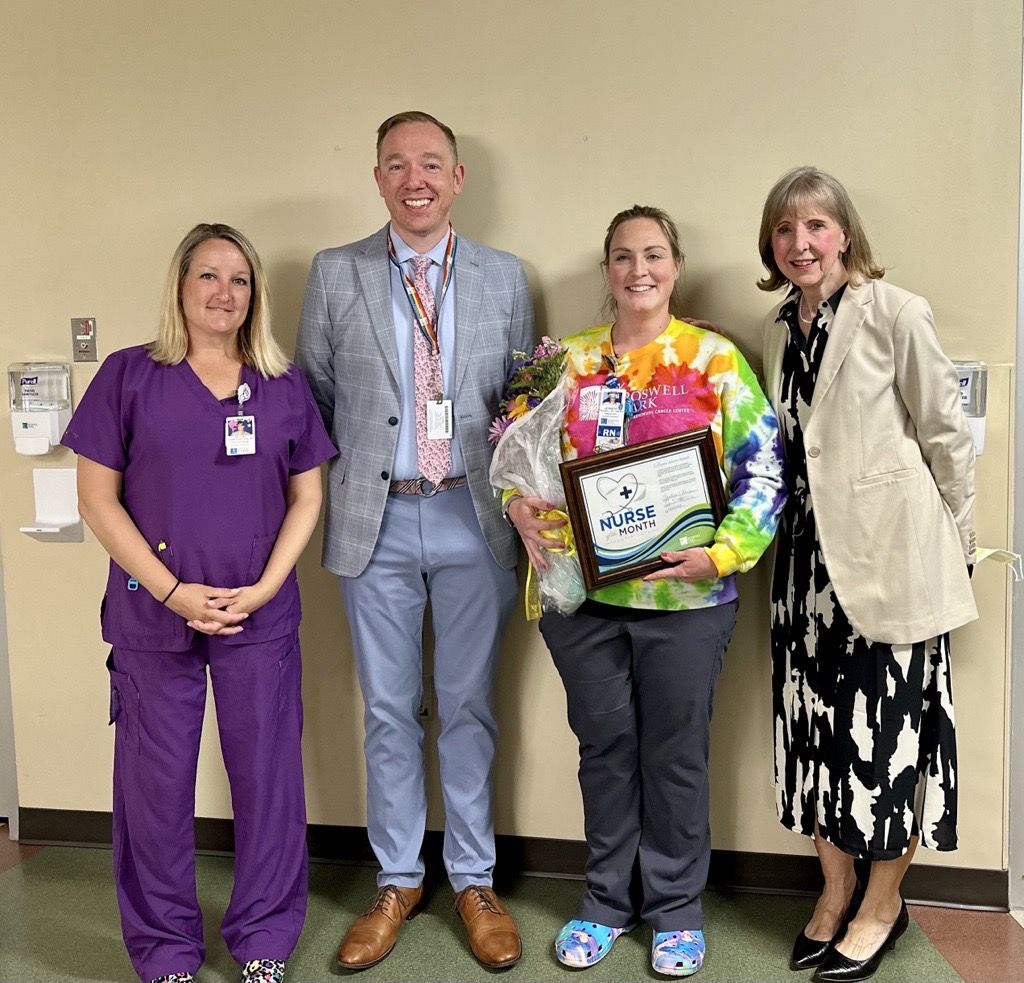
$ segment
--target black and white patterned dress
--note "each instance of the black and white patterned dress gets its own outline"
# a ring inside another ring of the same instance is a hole
[[[772,651],[776,805],[783,826],[809,836],[817,828],[826,840],[857,858],[890,860],[907,852],[911,835],[919,835],[921,845],[938,850],[955,850],[957,794],[956,754],[948,634],[907,645],[877,644],[859,634],[851,625],[834,593],[818,540],[804,452],[802,421],[806,422],[831,325],[844,288],[820,306],[806,341],[797,319],[798,292],[781,308],[778,320],[789,328],[789,341],[783,357],[779,409],[787,463],[788,500],[780,523],[772,588]]]

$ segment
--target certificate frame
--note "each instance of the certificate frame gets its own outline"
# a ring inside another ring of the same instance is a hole
[[[661,552],[710,544],[728,508],[711,427],[706,426],[565,462],[560,467],[569,517],[587,591],[644,575],[668,565],[660,559]]]

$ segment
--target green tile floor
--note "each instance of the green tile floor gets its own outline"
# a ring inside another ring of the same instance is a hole
[[[5,983],[64,983],[68,981],[135,981],[121,942],[107,850],[50,847],[0,875],[0,982]],[[425,911],[405,927],[395,952],[379,966],[350,977],[354,983],[459,983],[503,979],[508,983],[566,982],[581,974],[558,965],[550,944],[560,925],[573,913],[582,885],[577,881],[522,877],[504,895],[519,924],[524,940],[524,959],[513,969],[499,974],[483,970],[470,956],[446,886],[435,891]],[[811,975],[790,972],[787,963],[790,943],[810,912],[809,899],[707,892],[705,906],[709,953],[697,980],[801,983]],[[338,982],[333,953],[350,919],[361,911],[374,890],[374,873],[365,868],[315,864],[310,867],[310,902],[304,933],[289,965],[288,983]],[[199,983],[236,983],[239,972],[217,933],[230,890],[231,859],[216,857],[199,858],[199,895],[206,916],[207,960]],[[961,980],[914,923],[874,979],[880,981],[944,983]],[[663,979],[648,966],[649,932],[641,928],[620,939],[605,961],[586,972],[586,983],[627,983]]]

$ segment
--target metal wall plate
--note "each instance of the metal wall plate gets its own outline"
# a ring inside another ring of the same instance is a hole
[[[74,362],[94,362],[98,360],[96,338],[96,319],[92,317],[71,318],[72,349]]]

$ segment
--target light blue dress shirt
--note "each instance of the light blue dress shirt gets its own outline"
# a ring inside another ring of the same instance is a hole
[[[401,395],[401,411],[397,446],[392,474],[394,480],[420,478],[416,442],[415,413],[415,380],[413,350],[413,331],[419,330],[398,269],[390,262],[392,308]],[[452,278],[439,312],[438,336],[445,398],[454,399],[452,389],[455,371],[455,282],[458,272],[453,270]],[[427,274],[436,299],[440,303],[441,276],[448,239],[446,235],[426,255],[434,261]],[[411,280],[414,273],[411,260],[419,254],[405,243],[392,227],[388,230],[398,260]],[[452,465],[448,476],[465,475],[465,469],[457,436],[451,442]]]

